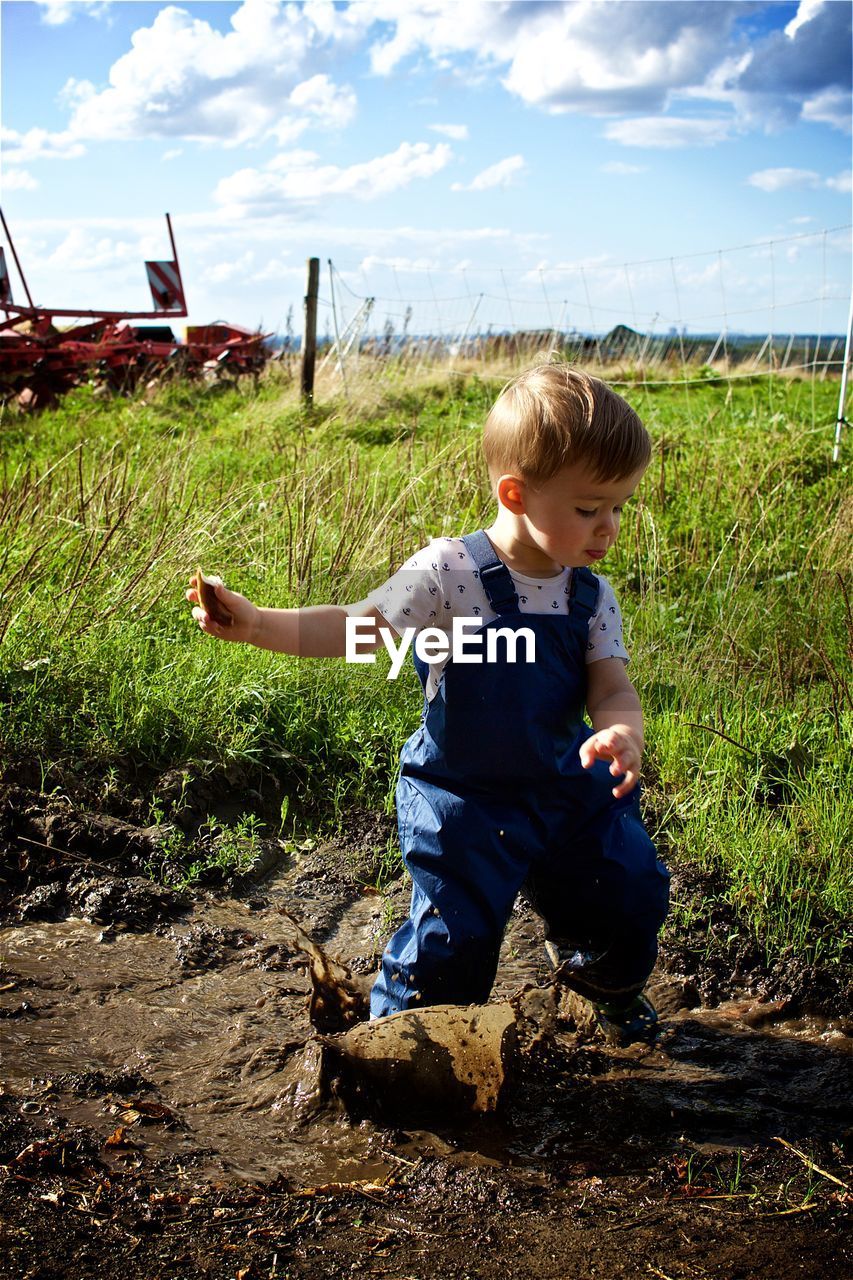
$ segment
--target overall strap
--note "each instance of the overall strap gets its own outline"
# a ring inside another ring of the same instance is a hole
[[[496,554],[486,534],[482,529],[474,533],[463,536],[462,540],[479,571],[480,580],[492,607],[498,615],[519,612],[518,598],[510,572]]]
[[[599,583],[597,577],[585,566],[572,568],[569,605],[570,616],[583,618],[587,623],[596,611],[599,589]]]

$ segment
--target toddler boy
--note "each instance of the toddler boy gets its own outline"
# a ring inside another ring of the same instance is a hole
[[[414,659],[426,695],[421,725],[403,747],[396,799],[401,847],[413,883],[410,916],[387,944],[371,999],[372,1016],[439,1003],[485,1002],[494,981],[503,933],[516,896],[522,890],[545,921],[548,954],[562,981],[590,1001],[606,1035],[621,1044],[654,1038],[657,1014],[642,992],[656,959],[658,932],[667,912],[668,878],[639,816],[637,787],[644,744],[640,701],[627,675],[619,609],[610,584],[590,571],[616,541],[622,509],[648,466],[651,448],[644,426],[630,406],[601,381],[563,363],[534,366],[508,384],[487,417],[482,444],[499,510],[492,526],[462,537],[435,539],[365,600],[353,605],[281,610],[260,608],[220,585],[215,592],[234,620],[226,628],[211,620],[192,589],[193,614],[206,634],[302,656],[345,656],[348,618],[370,619],[377,628],[447,633],[463,617],[490,643],[446,656],[447,645],[433,644],[430,661]]]

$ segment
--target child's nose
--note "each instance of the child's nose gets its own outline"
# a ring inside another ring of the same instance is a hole
[[[599,531],[610,535],[615,534],[618,527],[617,517],[611,512],[602,512],[599,518],[598,527]]]

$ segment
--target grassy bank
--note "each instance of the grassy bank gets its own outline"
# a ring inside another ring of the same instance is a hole
[[[73,778],[144,789],[157,774],[187,764],[282,780],[297,820],[333,827],[353,807],[390,811],[396,757],[420,710],[414,675],[387,683],[383,659],[374,667],[302,661],[211,642],[200,636],[182,598],[186,577],[198,562],[256,600],[283,605],[359,598],[430,537],[474,528],[490,518],[490,497],[478,450],[478,427],[502,380],[471,375],[395,385],[391,378],[353,405],[330,394],[307,416],[274,371],[256,389],[174,386],[132,401],[100,401],[85,387],[37,420],[3,414],[0,504],[0,744],[6,769],[37,760],[47,788]],[[639,384],[622,389],[646,420],[656,440],[656,457],[605,567],[622,601],[633,657],[631,670],[647,711],[646,815],[668,857],[719,871],[725,894],[774,959],[788,949],[830,964],[840,955],[850,907],[851,687],[850,683],[852,508],[849,465],[829,461],[837,386],[766,378],[727,383],[711,378],[688,387]]]

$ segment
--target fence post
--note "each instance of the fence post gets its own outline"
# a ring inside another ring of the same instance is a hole
[[[853,342],[853,293],[851,298],[842,368],[835,436],[832,458],[834,462],[838,462],[840,457],[842,433],[843,426],[850,426],[844,414],[846,393],[850,363],[851,349]]]
[[[320,264],[318,258],[313,257],[308,259],[308,274],[307,291],[304,302],[305,312],[302,354],[301,389],[303,399],[310,402],[313,398],[316,351],[317,312]]]

